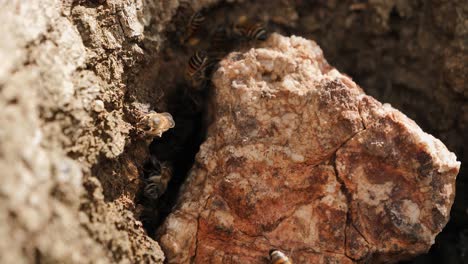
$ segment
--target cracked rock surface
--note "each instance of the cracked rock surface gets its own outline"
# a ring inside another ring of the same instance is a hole
[[[437,139],[423,132],[413,121],[389,105],[383,105],[363,92],[352,80],[329,65],[315,42],[294,36],[289,38],[274,34],[261,46],[243,53],[233,53],[223,60],[213,77],[214,89],[212,101],[214,119],[208,131],[208,138],[202,146],[175,208],[158,231],[159,241],[169,263],[265,263],[270,248],[278,248],[289,254],[296,263],[351,263],[364,260],[376,262],[395,262],[427,251],[448,220],[454,197],[455,180],[460,165],[455,156]]]

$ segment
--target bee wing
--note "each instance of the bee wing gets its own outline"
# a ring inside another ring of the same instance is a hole
[[[175,122],[171,114],[166,112],[160,114],[164,117],[165,117],[169,124],[169,128],[174,128],[175,126]]]

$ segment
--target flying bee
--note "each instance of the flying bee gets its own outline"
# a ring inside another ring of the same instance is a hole
[[[188,22],[185,28],[185,33],[182,38],[180,42],[185,43],[188,41],[191,46],[198,44],[199,40],[191,40],[191,38],[200,28],[203,24],[205,22],[206,18],[201,11],[197,11],[199,12],[194,12],[190,17]]]
[[[195,89],[200,89],[204,87],[204,83],[207,79],[208,67],[210,64],[208,55],[206,51],[196,51],[189,60],[187,66],[186,71],[186,75],[189,81]]]
[[[156,136],[161,137],[164,132],[174,127],[175,123],[173,119],[171,114],[165,112],[163,113],[158,113],[154,111],[150,111],[149,113],[143,116],[138,124],[138,126],[144,131],[146,135],[152,136]]]
[[[282,251],[275,249],[271,249],[269,253],[270,259],[270,264],[292,264],[292,262],[289,257],[286,256]]]
[[[146,169],[145,174],[145,186],[143,192],[144,196],[152,200],[156,200],[164,193],[167,188],[169,182],[172,177],[172,168],[169,162],[160,162],[152,155],[149,162],[149,169]]]
[[[241,21],[241,23],[238,23],[233,26],[233,33],[240,37],[245,38],[251,40],[258,40],[263,41],[267,39],[268,35],[268,34],[265,28],[259,23],[254,23],[247,21]]]

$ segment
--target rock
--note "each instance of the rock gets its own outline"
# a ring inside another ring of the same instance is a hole
[[[101,100],[95,100],[93,103],[93,111],[97,112],[98,113],[99,113],[105,110],[105,106],[103,101]]]
[[[265,263],[270,249],[277,248],[289,255],[295,263],[351,263],[365,260],[377,262],[395,262],[427,251],[434,242],[434,238],[448,221],[450,209],[454,198],[455,180],[460,164],[439,140],[425,133],[410,119],[389,105],[383,105],[363,92],[352,80],[329,65],[315,42],[294,36],[289,38],[274,34],[260,47],[244,52],[233,53],[223,60],[213,77],[214,89],[212,108],[215,118],[208,131],[208,137],[201,147],[175,208],[156,233],[169,263]]]
[[[13,0],[2,3],[0,11],[0,28],[4,35],[0,42],[0,107],[2,111],[0,118],[0,225],[0,263],[136,263],[140,262],[162,263],[165,258],[156,241],[150,239],[132,211],[133,200],[138,188],[138,171],[133,164],[144,163],[145,155],[125,155],[124,150],[131,142],[130,131],[136,124],[127,123],[131,116],[124,114],[124,94],[128,88],[127,79],[133,77],[127,67],[135,65],[132,70],[142,69],[141,62],[153,56],[147,52],[141,58],[141,50],[132,45],[140,38],[144,27],[141,1],[75,1],[71,0],[59,1],[42,0],[31,2]],[[175,9],[154,2],[145,4],[144,12],[152,15],[145,20],[163,26],[170,20]],[[156,51],[160,50],[162,33],[146,31],[144,35],[156,40],[144,45],[149,50]],[[114,172],[98,173],[111,165],[108,159],[115,161]],[[113,3],[124,4],[122,12],[115,10]]]

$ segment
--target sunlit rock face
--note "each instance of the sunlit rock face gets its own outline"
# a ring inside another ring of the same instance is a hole
[[[223,60],[213,77],[213,122],[209,128],[207,140],[202,146],[175,208],[158,231],[158,237],[169,263],[266,263],[269,249],[279,248],[297,263],[352,263],[361,260],[370,260],[375,262],[396,261],[427,251],[448,220],[451,206],[454,198],[455,180],[460,165],[455,156],[437,139],[423,132],[414,122],[398,111],[369,97],[347,76],[340,73],[326,62],[321,50],[315,42],[298,37],[284,37],[274,33],[261,47],[231,54]]]

